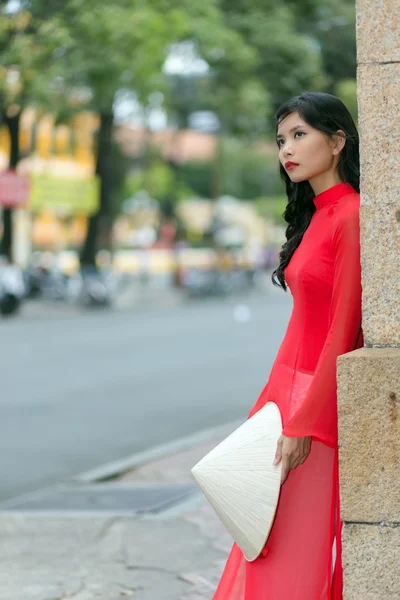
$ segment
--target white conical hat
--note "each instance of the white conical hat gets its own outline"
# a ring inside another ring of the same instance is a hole
[[[266,405],[245,422],[198,462],[191,471],[195,479],[218,516],[242,551],[247,561],[253,561],[259,556],[267,540],[274,518],[279,497],[281,481],[281,462],[277,465],[273,465],[278,439],[282,432],[282,423],[279,409],[275,403],[267,401]]]

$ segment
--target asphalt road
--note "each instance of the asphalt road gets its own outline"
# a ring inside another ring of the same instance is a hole
[[[245,299],[215,300],[145,312],[101,313],[30,319],[19,318],[0,323],[1,392],[0,397],[0,500],[44,487],[105,463],[206,428],[246,417],[268,377],[270,368],[286,328],[292,301],[282,292],[267,291]]]

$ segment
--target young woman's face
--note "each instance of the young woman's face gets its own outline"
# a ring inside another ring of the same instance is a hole
[[[279,159],[292,182],[298,183],[306,180],[311,181],[326,173],[336,169],[339,153],[333,139],[307,124],[298,113],[292,113],[282,120],[278,127],[277,136],[277,141],[279,152]]]

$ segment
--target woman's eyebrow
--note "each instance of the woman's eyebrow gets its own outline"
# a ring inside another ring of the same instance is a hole
[[[289,130],[289,133],[292,133],[297,130],[302,128],[304,126],[300,125],[298,125],[294,127]],[[281,134],[276,135],[277,139],[285,137]]]

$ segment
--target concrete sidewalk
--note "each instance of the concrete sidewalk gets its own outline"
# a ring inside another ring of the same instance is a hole
[[[148,514],[142,517],[90,511],[84,512],[29,512],[21,510],[0,510],[0,600],[115,600],[130,596],[138,600],[210,600],[223,568],[232,541],[197,488],[186,500],[156,514]],[[130,485],[160,483],[171,486],[176,483],[193,483],[189,469],[225,436],[216,438],[162,459],[156,460],[107,483],[113,489]]]

